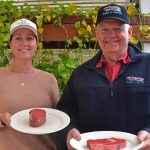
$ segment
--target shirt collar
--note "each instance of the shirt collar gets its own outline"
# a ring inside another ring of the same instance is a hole
[[[106,59],[103,54],[102,54],[96,66],[96,68],[100,68],[106,63],[107,63]],[[131,60],[128,54],[128,52],[126,52],[124,56],[117,61],[117,62],[122,61],[124,64],[128,64]]]

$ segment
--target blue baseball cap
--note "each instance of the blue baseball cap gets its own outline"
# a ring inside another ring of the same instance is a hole
[[[126,8],[125,7],[112,3],[114,4],[109,4],[104,6],[100,8],[97,15],[97,19],[96,24],[98,24],[104,20],[109,19],[114,19],[119,20],[126,24],[129,24],[129,20]]]

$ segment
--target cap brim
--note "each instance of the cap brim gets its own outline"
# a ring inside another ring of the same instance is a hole
[[[129,24],[129,23],[120,18],[114,17],[106,17],[102,19],[99,21],[99,23],[103,21],[103,20],[112,19],[118,20],[122,22],[122,23]]]
[[[10,36],[16,31],[19,29],[26,28],[24,29],[29,29],[34,33],[37,38],[38,38],[38,34],[36,30],[33,28],[29,26],[25,25],[20,25],[22,26],[19,26],[15,28],[10,32]]]

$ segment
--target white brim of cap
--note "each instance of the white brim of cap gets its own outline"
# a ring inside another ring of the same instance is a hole
[[[38,40],[38,34],[36,30],[32,27],[27,25],[21,25],[16,27],[10,31],[10,36],[13,34],[15,34],[13,33],[19,29],[26,28],[24,29],[29,29],[34,33]]]

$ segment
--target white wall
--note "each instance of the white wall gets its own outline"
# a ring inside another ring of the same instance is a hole
[[[150,43],[145,43],[144,42],[143,47],[144,52],[146,52],[150,53]]]
[[[139,0],[139,4],[142,14],[146,14],[150,13],[150,0]]]

